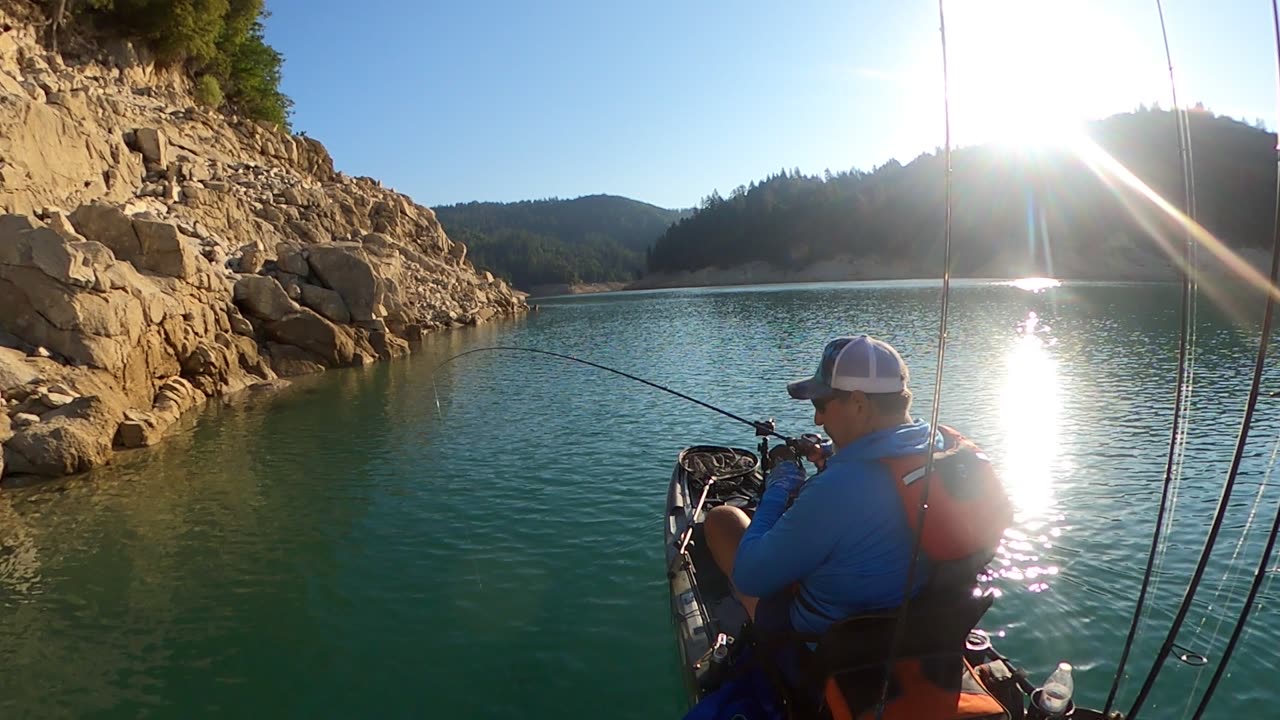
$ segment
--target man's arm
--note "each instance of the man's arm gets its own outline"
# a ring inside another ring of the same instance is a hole
[[[773,594],[815,570],[833,549],[839,536],[841,510],[824,504],[822,487],[811,487],[800,493],[790,508],[786,508],[790,488],[781,483],[773,483],[766,490],[753,518],[738,547],[734,562],[733,583],[739,592],[752,597],[762,597]]]

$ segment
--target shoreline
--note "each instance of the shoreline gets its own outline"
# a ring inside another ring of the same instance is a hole
[[[699,270],[648,275],[630,282],[587,283],[538,286],[542,293],[530,293],[529,299],[543,299],[588,294],[634,291],[839,282],[889,282],[898,281],[941,282],[940,275],[924,276],[901,267],[887,266],[874,261],[862,262],[847,258],[838,258],[828,262],[813,264],[800,269],[780,269],[763,262],[754,262],[727,268],[704,268]],[[991,272],[952,274],[954,280],[1012,281],[1022,278],[1045,278],[1066,282],[1125,283],[1156,283],[1179,282],[1181,275],[1174,265],[1153,263],[1145,266],[1132,266],[1112,272],[1091,272],[1077,268],[1063,268],[1055,273],[1038,272],[1031,268],[1013,268],[1024,271],[1003,273]],[[1238,275],[1215,257],[1202,257],[1198,272],[1201,278],[1220,278]],[[1264,275],[1269,265],[1269,253],[1254,248],[1235,253],[1246,265]]]
[[[10,3],[0,4],[0,154],[15,183],[0,178],[0,478],[73,476],[110,462],[116,452],[161,443],[179,418],[213,400],[279,387],[285,378],[386,361],[412,352],[411,344],[445,328],[478,325],[527,312],[526,297],[467,260],[467,246],[449,238],[431,210],[372,178],[350,176],[337,169],[322,142],[277,126],[218,113],[195,102],[193,81],[181,67],[160,66],[122,39],[123,55],[89,41],[62,54],[44,47],[39,22],[9,14]]]

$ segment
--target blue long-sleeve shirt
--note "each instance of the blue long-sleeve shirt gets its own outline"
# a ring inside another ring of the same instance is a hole
[[[806,481],[789,509],[787,489],[775,484],[767,488],[737,550],[732,581],[741,593],[757,597],[771,596],[797,581],[805,603],[793,602],[790,609],[792,625],[800,632],[820,633],[836,620],[864,612],[900,606],[914,540],[901,500],[887,467],[879,459],[924,452],[931,436],[941,448],[941,437],[921,420],[866,435],[835,453],[828,461],[825,470]],[[922,557],[913,580],[913,594],[924,585],[928,574]],[[819,612],[810,612],[803,604],[807,603]]]

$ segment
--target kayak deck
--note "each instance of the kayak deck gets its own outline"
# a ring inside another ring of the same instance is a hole
[[[756,455],[744,449],[715,446],[693,446],[681,452],[669,485],[665,534],[666,556],[674,621],[686,688],[692,704],[720,685],[720,663],[711,662],[713,648],[722,632],[730,643],[747,619],[746,611],[733,594],[730,580],[719,569],[706,546],[703,525],[707,512],[718,506],[728,504],[749,513],[754,511],[763,485],[763,477]]]

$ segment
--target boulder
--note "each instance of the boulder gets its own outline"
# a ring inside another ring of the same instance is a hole
[[[408,355],[411,349],[408,342],[388,332],[371,332],[369,336],[369,343],[380,358],[384,360]]]
[[[242,248],[238,265],[240,273],[252,274],[257,273],[262,270],[266,260],[265,254],[256,244],[248,244]]]
[[[335,291],[308,284],[301,284],[301,300],[302,304],[316,311],[334,323],[347,324],[351,322],[351,315],[341,295]]]
[[[272,370],[282,377],[291,377],[322,372],[326,369],[316,356],[296,346],[270,342],[268,346]]]
[[[12,426],[16,428],[24,428],[36,424],[40,422],[40,417],[33,413],[29,413],[19,412],[14,415],[12,419]]]
[[[203,204],[207,201],[206,192],[205,188],[192,184],[186,184],[181,186],[181,196],[184,203],[193,206],[199,206]]]
[[[100,202],[80,206],[68,218],[76,230],[87,239],[101,243],[112,252],[115,258],[132,262],[140,253],[139,241],[132,222],[120,208]]]
[[[285,291],[287,296],[292,300],[302,302],[302,288],[297,276],[289,273],[280,273],[277,278],[280,282]]]
[[[182,279],[189,279],[196,273],[198,252],[195,247],[182,236],[174,224],[138,218],[133,218],[133,226],[140,246],[140,256],[134,260],[134,264],[161,274]]]
[[[202,397],[206,395],[211,396],[216,394],[227,385],[232,369],[237,365],[237,353],[233,345],[218,336],[211,342],[206,340],[197,345],[192,352],[183,359],[182,370],[184,377],[190,378],[190,383],[184,380],[184,385],[197,387]],[[182,397],[175,394],[175,402]]]
[[[310,274],[310,267],[306,259],[299,250],[283,244],[277,248],[278,257],[277,264],[280,270],[305,278]]]
[[[278,320],[290,313],[296,312],[299,308],[287,295],[281,285],[274,278],[258,275],[242,275],[235,281],[233,298],[237,304],[252,316],[271,321]]]
[[[49,391],[41,395],[39,399],[45,406],[51,409],[55,409],[60,408],[71,403],[76,398],[65,394]]]
[[[339,293],[346,304],[353,320],[372,320],[377,316],[375,310],[380,304],[378,277],[367,255],[359,243],[342,242],[315,245],[309,248],[308,262],[314,275],[329,288]]]
[[[355,349],[353,338],[345,331],[308,308],[304,308],[268,324],[267,333],[269,337],[279,343],[296,346],[316,356],[329,367],[346,366],[351,363]]]
[[[135,131],[134,136],[138,149],[147,163],[157,165],[163,168],[169,164],[169,147],[167,139],[163,132],[154,128],[140,128]]]
[[[12,398],[16,396],[14,390],[30,383],[36,382],[40,375],[36,360],[28,359],[27,355],[22,349],[10,347],[0,347],[0,391],[5,392],[5,398]]]
[[[106,463],[110,458],[113,439],[122,413],[97,396],[86,396],[43,416],[40,422],[27,426],[14,435],[4,446],[6,472],[54,477],[81,472]]]
[[[86,241],[86,239],[75,230],[68,218],[62,211],[55,210],[48,213],[47,222],[49,228],[56,232],[65,239],[70,242]]]
[[[92,249],[85,251],[83,243],[68,243],[66,239],[50,228],[43,227],[7,234],[0,232],[0,265],[22,266],[36,268],[51,278],[63,283],[80,287],[93,287],[96,280],[94,261],[101,256]]]
[[[48,348],[71,362],[118,372],[123,369],[134,343],[145,326],[143,307],[137,298],[128,293],[117,291],[98,293],[63,284],[34,268],[0,265],[0,325],[32,345]]]
[[[254,337],[254,330],[252,324],[242,316],[237,313],[235,314],[229,314],[228,318],[231,331],[242,336]]]
[[[206,396],[189,381],[182,377],[170,377],[164,381],[156,391],[151,411],[127,410],[115,436],[115,445],[119,447],[134,448],[152,445],[162,439],[166,431],[186,412],[202,403]]]
[[[5,237],[25,231],[35,229],[42,226],[39,222],[35,221],[30,217],[26,215],[16,214],[4,214],[0,216],[0,237]]]
[[[285,188],[281,193],[281,196],[285,203],[295,206],[300,206],[308,204],[306,195],[298,188],[294,187]]]
[[[460,242],[453,242],[452,246],[449,249],[449,255],[453,258],[460,264],[465,260],[467,253],[467,249],[466,245]]]
[[[166,379],[157,390],[153,403],[153,412],[163,420],[174,421],[182,414],[202,403],[205,399],[205,395],[192,383],[185,378],[176,376]]]
[[[163,432],[153,416],[148,413],[139,413],[135,411],[130,411],[132,416],[121,422],[117,430],[114,442],[116,446],[126,448],[138,448],[153,445],[163,437]]]

